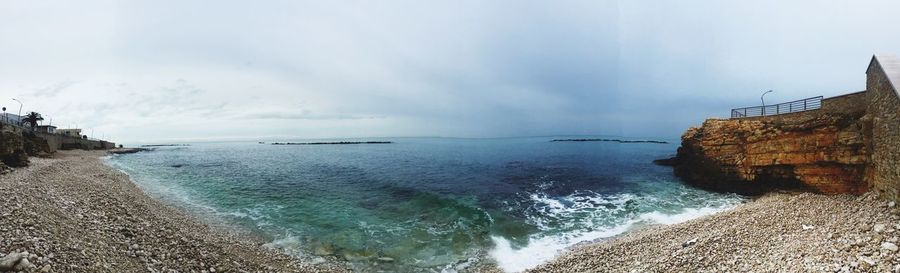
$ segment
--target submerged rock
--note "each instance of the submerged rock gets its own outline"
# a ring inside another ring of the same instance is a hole
[[[678,164],[678,162],[679,162],[677,157],[673,157],[665,159],[661,159],[653,160],[652,162],[657,165],[666,166],[674,166]]]
[[[382,262],[394,262],[394,259],[390,257],[380,257],[376,259],[379,261]]]

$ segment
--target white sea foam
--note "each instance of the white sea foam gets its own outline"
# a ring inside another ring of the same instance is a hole
[[[497,262],[498,266],[506,272],[518,272],[535,267],[554,258],[563,250],[579,242],[588,241],[614,236],[622,233],[626,231],[630,228],[632,223],[605,230],[601,230],[579,234],[573,237],[561,236],[554,236],[538,238],[531,238],[527,246],[520,248],[514,248],[509,240],[498,236],[490,236],[495,245],[493,249],[489,251],[490,256]]]
[[[679,213],[673,214],[666,214],[659,212],[652,212],[643,214],[638,218],[642,220],[658,224],[675,224],[717,213],[733,207],[732,203],[718,207],[688,208]]]
[[[566,249],[578,243],[612,237],[628,231],[638,224],[674,224],[723,211],[734,207],[738,202],[734,199],[727,199],[702,207],[686,208],[670,213],[655,211],[635,215],[626,219],[622,219],[609,227],[604,227],[598,219],[611,217],[612,214],[623,213],[625,204],[630,201],[647,202],[657,198],[648,196],[642,197],[629,194],[624,194],[604,196],[598,195],[575,195],[557,198],[553,198],[543,194],[532,194],[527,197],[541,207],[542,217],[529,217],[529,220],[543,230],[549,230],[551,225],[545,224],[546,218],[558,220],[564,218],[587,214],[596,219],[578,219],[595,228],[581,229],[548,236],[540,234],[533,235],[525,246],[517,247],[504,237],[498,236],[491,236],[494,246],[488,253],[505,272],[519,272],[535,267],[556,257]],[[566,219],[570,222],[577,219]]]
[[[303,256],[306,254],[301,251],[303,244],[299,237],[291,235],[287,235],[272,241],[263,245],[263,246],[271,249],[280,250],[289,255],[298,256]]]

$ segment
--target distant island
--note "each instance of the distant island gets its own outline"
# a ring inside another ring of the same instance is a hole
[[[141,147],[171,147],[186,146],[190,146],[190,144],[151,144],[149,145],[141,145]]]
[[[670,143],[666,141],[648,140],[631,140],[609,139],[585,138],[583,139],[555,139],[550,142],[606,142],[629,143],[648,143],[665,144]]]
[[[358,141],[342,141],[338,142],[303,142],[299,143],[291,142],[274,142],[270,145],[338,145],[361,144],[392,144],[392,141],[364,141],[366,142]]]
[[[153,149],[143,148],[118,148],[109,150],[108,151],[109,154],[129,154],[141,152],[146,151],[150,151]]]

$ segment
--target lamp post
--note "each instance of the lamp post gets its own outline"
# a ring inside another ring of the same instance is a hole
[[[22,104],[23,106],[22,102],[14,98],[11,99],[21,104],[17,115],[18,117],[18,122],[20,126],[21,124],[21,116]]]
[[[761,111],[763,116],[767,115],[766,114],[765,104],[764,100],[764,96],[769,93],[773,92],[773,90],[769,90],[765,92],[761,95],[761,98],[762,106]]]

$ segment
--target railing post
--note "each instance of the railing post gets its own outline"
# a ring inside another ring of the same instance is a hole
[[[777,104],[776,107],[776,115],[779,114],[780,114],[780,104]]]
[[[805,99],[804,102],[804,106],[803,110],[805,111],[807,108],[807,103],[808,99]]]

